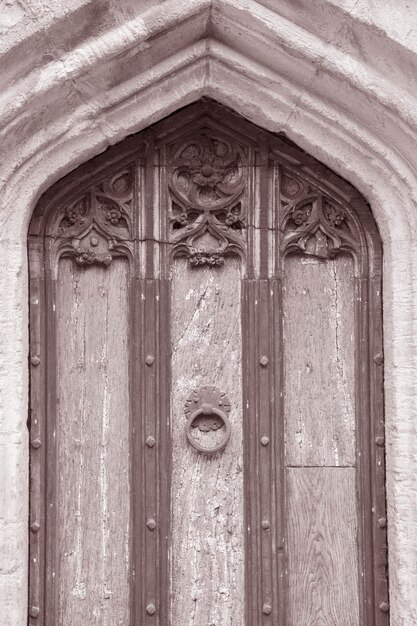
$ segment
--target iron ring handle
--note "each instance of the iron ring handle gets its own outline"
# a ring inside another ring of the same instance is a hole
[[[187,438],[191,446],[196,450],[203,453],[212,454],[223,450],[229,441],[231,433],[231,425],[226,413],[215,407],[210,407],[212,413],[221,419],[225,428],[225,432],[224,436],[218,444],[210,449],[203,446],[191,435],[192,425],[196,418],[203,414],[207,414],[205,408],[200,408],[193,412],[187,420],[186,433]]]

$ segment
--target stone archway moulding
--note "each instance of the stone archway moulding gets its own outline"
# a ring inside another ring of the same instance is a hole
[[[389,528],[391,615],[392,626],[410,626],[417,621],[417,490],[416,483],[417,402],[414,379],[417,372],[417,343],[414,339],[417,313],[417,268],[416,161],[417,107],[402,64],[416,64],[411,42],[384,30],[358,11],[363,3],[326,1],[315,3],[330,17],[319,26],[310,11],[291,13],[290,3],[244,0],[178,2],[170,0],[161,4],[145,3],[141,13],[127,20],[128,11],[113,12],[97,2],[80,2],[63,17],[58,9],[43,12],[30,26],[42,33],[41,44],[52,53],[39,64],[19,63],[19,50],[35,44],[23,38],[16,22],[14,60],[3,97],[1,170],[0,257],[4,270],[0,277],[0,378],[2,421],[0,456],[0,497],[1,558],[0,603],[4,625],[22,626],[26,623],[28,446],[26,426],[27,408],[27,278],[26,235],[31,213],[42,192],[69,171],[111,145],[202,96],[210,96],[270,131],[281,132],[356,186],[370,201],[384,244],[384,307],[388,516]],[[93,29],[94,19],[102,24],[100,32],[75,33],[72,45],[62,43],[65,25],[82,20]],[[388,45],[392,69],[399,68],[384,77],[378,54]],[[369,41],[355,47],[345,32],[369,33]],[[365,46],[374,46],[374,60]],[[42,46],[33,55],[44,53]]]

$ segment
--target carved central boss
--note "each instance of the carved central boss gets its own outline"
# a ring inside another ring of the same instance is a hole
[[[169,186],[171,202],[171,240],[174,244],[174,252],[188,257],[192,265],[223,265],[225,254],[233,252],[242,253],[246,249],[242,232],[244,227],[245,215],[243,194],[245,185],[245,176],[244,155],[238,146],[214,135],[212,131],[203,132],[190,138],[175,150],[172,160]]]

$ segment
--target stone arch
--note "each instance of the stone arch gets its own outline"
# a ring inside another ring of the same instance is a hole
[[[219,3],[213,11],[211,1],[203,1],[175,8],[175,1],[151,7],[129,21],[119,15],[119,23],[92,40],[84,34],[67,54],[60,52],[43,68],[27,67],[10,90],[4,123],[12,143],[4,142],[7,158],[3,158],[2,229],[6,234],[1,258],[9,273],[2,283],[1,300],[7,304],[2,314],[4,321],[3,357],[8,366],[2,373],[2,384],[8,390],[6,436],[9,458],[9,479],[14,486],[8,513],[12,540],[6,553],[14,558],[5,588],[6,623],[25,624],[26,608],[21,601],[26,582],[26,545],[27,439],[25,429],[27,398],[27,305],[26,234],[31,212],[41,193],[59,178],[110,145],[203,95],[211,96],[269,131],[282,132],[356,186],[369,200],[384,243],[384,306],[388,503],[392,614],[393,624],[410,623],[417,614],[413,591],[417,578],[415,563],[416,533],[410,532],[415,524],[415,440],[417,407],[412,383],[417,357],[413,342],[417,311],[415,237],[417,229],[414,207],[417,187],[413,169],[415,137],[414,103],[407,93],[403,75],[384,78],[377,63],[365,61],[348,47],[338,46],[337,33],[312,32],[311,14],[296,19],[290,10],[277,12],[257,2]],[[162,53],[155,64],[137,68],[129,61],[164,33],[173,38],[184,31],[184,23],[193,34],[186,46],[167,56]],[[259,37],[256,55],[248,49],[244,37],[227,39],[224,28],[238,24],[246,34],[249,30]],[[407,58],[407,48],[389,36],[394,68]],[[60,15],[42,28],[56,42],[65,19]],[[368,33],[365,21],[346,13],[344,24],[350,23]],[[110,66],[121,82],[110,85],[102,81]],[[16,89],[26,96],[15,99]],[[42,123],[36,128],[37,115]]]

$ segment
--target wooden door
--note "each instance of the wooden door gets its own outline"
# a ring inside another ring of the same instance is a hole
[[[30,625],[52,626],[89,624],[107,626],[386,626],[388,622],[381,303],[381,244],[369,206],[355,189],[283,137],[266,133],[211,100],[194,104],[112,148],[58,182],[41,199],[32,218],[29,237],[31,365]]]

